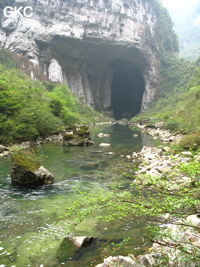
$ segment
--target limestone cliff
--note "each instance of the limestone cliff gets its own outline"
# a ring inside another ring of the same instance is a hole
[[[158,86],[158,65],[157,50],[159,45],[156,40],[155,33],[157,18],[150,1],[146,0],[17,0],[13,1],[1,0],[0,6],[1,12],[0,41],[0,46],[7,48],[16,53],[27,57],[30,61],[29,68],[24,63],[24,68],[28,70],[32,78],[41,80],[45,78],[63,83],[67,83],[73,92],[87,103],[98,110],[112,114],[117,118],[133,116],[142,109],[146,109],[154,97]],[[2,13],[6,5],[27,6],[33,6],[33,16],[29,18],[17,16],[6,19]]]

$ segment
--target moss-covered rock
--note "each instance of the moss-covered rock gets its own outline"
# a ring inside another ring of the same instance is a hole
[[[12,166],[11,173],[11,179],[13,184],[28,187],[36,186],[46,184],[52,184],[54,181],[54,176],[46,169],[42,166],[35,160],[34,160],[27,155],[22,153],[12,154],[11,161]]]
[[[73,132],[71,131],[72,132],[67,132],[63,135],[63,139],[64,141],[68,141],[74,138],[75,136]]]
[[[82,138],[78,136],[75,136],[75,137],[67,142],[65,142],[65,145],[72,146],[86,146],[91,145],[94,143],[87,138]]]
[[[82,136],[89,137],[90,136],[89,127],[85,126],[79,126],[81,127],[77,127],[76,130],[76,134],[79,136],[84,137]]]
[[[36,171],[40,166],[39,162],[35,160],[34,160],[29,156],[24,153],[20,152],[22,153],[17,153],[13,154],[11,158],[12,160],[12,164],[19,166],[25,170],[26,171]]]
[[[68,128],[63,137],[64,142],[63,144],[67,146],[85,146],[92,145],[93,143],[91,140],[89,129],[87,126],[70,126],[70,128]]]
[[[69,125],[65,127],[65,131],[68,132],[72,132],[70,131],[75,132],[76,130],[76,125]]]

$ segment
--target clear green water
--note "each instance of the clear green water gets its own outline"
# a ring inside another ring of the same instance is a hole
[[[133,132],[126,126],[118,126],[109,127],[96,127],[91,129],[93,139],[96,145],[89,147],[64,147],[60,144],[47,144],[34,148],[33,153],[41,160],[43,165],[55,175],[55,181],[54,185],[41,187],[36,189],[22,189],[12,186],[10,180],[9,173],[10,166],[9,159],[4,159],[0,160],[0,193],[1,197],[0,204],[0,264],[7,266],[15,266],[19,267],[28,266],[66,266],[70,267],[77,266],[94,266],[107,256],[117,254],[127,255],[128,254],[138,254],[145,246],[143,238],[143,231],[147,222],[133,216],[127,222],[125,219],[110,223],[101,222],[96,219],[95,216],[91,216],[78,223],[73,231],[73,235],[93,235],[99,238],[98,245],[93,249],[83,254],[75,261],[62,262],[57,256],[57,250],[64,237],[71,232],[71,223],[70,219],[63,218],[66,207],[74,200],[78,197],[77,191],[98,192],[98,190],[109,190],[109,186],[118,184],[129,185],[130,179],[122,177],[118,170],[131,163],[125,156],[130,154],[134,151],[138,151],[145,145],[155,145],[155,142],[146,134],[138,132],[138,137],[133,137]],[[130,239],[126,246],[118,250],[109,244],[114,240],[119,241],[130,236]],[[111,137],[100,138],[96,135],[100,132],[109,133]],[[112,147],[98,147],[101,142],[110,143]],[[108,155],[108,152],[113,152],[113,155]]]

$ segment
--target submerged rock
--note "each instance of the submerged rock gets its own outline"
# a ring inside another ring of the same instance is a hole
[[[91,140],[89,129],[87,126],[77,126],[79,127],[74,126],[72,127],[70,127],[67,132],[66,131],[63,137],[63,144],[67,146],[85,146],[92,145],[93,143]]]
[[[88,163],[81,166],[81,169],[87,170],[96,169],[100,166],[100,163],[98,162],[94,162],[92,163]]]
[[[46,184],[52,184],[54,181],[54,176],[46,169],[37,162],[34,160],[25,155],[21,154],[14,154],[16,155],[12,155],[11,161],[12,165],[11,174],[11,179],[13,184],[23,186],[29,187],[41,185]]]
[[[90,248],[95,242],[96,238],[95,238],[91,236],[82,236],[72,237],[68,236],[64,238],[57,252],[57,258],[61,261],[76,260],[82,255],[90,249]]]

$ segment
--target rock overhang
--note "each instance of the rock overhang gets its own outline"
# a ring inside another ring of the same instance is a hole
[[[111,115],[111,91],[113,75],[113,67],[117,59],[133,63],[139,70],[142,74],[145,84],[145,89],[142,98],[140,110],[146,109],[153,99],[157,89],[158,71],[157,45],[154,36],[154,30],[156,23],[156,17],[149,2],[145,0],[140,2],[132,0],[118,0],[102,1],[88,0],[66,1],[58,0],[53,2],[41,0],[38,1],[28,0],[22,3],[33,6],[34,14],[32,18],[19,18],[14,22],[15,27],[10,31],[6,31],[1,25],[0,32],[2,39],[2,47],[8,47],[14,52],[27,56],[42,75],[51,80],[67,83],[73,92],[84,100],[86,104],[94,107],[98,110],[105,112]],[[30,76],[35,79],[39,78],[33,69]],[[10,25],[3,17],[2,24]],[[8,2],[5,0],[1,3],[3,4]],[[19,5],[19,0],[14,2]]]

